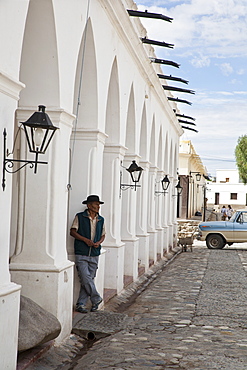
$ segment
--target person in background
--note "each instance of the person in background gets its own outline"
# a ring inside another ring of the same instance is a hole
[[[234,211],[231,206],[232,205],[228,205],[227,212],[227,217],[229,221],[232,216],[234,212]]]
[[[227,216],[227,210],[224,204],[223,207],[221,209],[221,220],[224,221],[226,220]]]
[[[97,311],[99,304],[103,301],[97,290],[94,281],[98,265],[99,256],[101,252],[101,244],[105,238],[105,228],[104,219],[99,213],[100,205],[104,204],[97,195],[90,195],[81,203],[87,205],[87,209],[82,212],[76,214],[70,230],[70,235],[75,238],[74,243],[75,259],[75,263],[80,281],[81,284],[80,291],[76,306],[76,311],[83,313],[87,313],[88,311],[86,306],[89,298],[90,298],[92,305],[91,312]]]

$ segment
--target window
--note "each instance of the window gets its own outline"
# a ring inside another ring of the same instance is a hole
[[[233,200],[237,200],[237,193],[230,193],[230,199]]]
[[[244,212],[240,214],[237,220],[237,222],[242,223],[247,223],[247,213],[245,212]]]
[[[229,178],[225,178],[227,179],[224,181],[229,182]]]
[[[219,205],[219,196],[220,194],[219,193],[215,193],[215,205]]]

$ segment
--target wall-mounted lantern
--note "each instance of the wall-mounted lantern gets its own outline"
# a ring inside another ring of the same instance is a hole
[[[196,181],[198,181],[198,183],[201,179],[201,174],[198,172],[196,172],[190,171],[190,176],[189,174],[190,178],[192,178],[191,174],[193,173],[197,174],[195,175],[196,177]]]
[[[180,184],[180,180],[179,178],[177,185],[175,187],[177,190],[177,194],[180,195],[182,194],[183,188]]]
[[[122,184],[122,171],[120,171],[120,198],[121,196],[121,190],[126,190],[130,188],[136,190],[137,187],[141,187],[142,186],[137,184],[140,180],[143,169],[142,167],[138,166],[134,159],[128,169],[127,167],[126,169],[130,174],[133,184]],[[121,165],[123,168],[122,164]]]
[[[160,181],[162,186],[163,191],[155,191],[155,195],[160,194],[164,194],[164,196],[167,192],[168,188],[170,184],[170,181],[167,175],[165,175],[165,177]]]
[[[26,121],[21,123],[24,129],[25,135],[29,150],[30,153],[35,153],[35,160],[31,161],[31,160],[12,159],[7,157],[14,152],[14,150],[10,153],[6,147],[6,143],[7,133],[5,128],[3,134],[4,139],[3,148],[3,168],[2,187],[5,191],[5,173],[7,172],[12,174],[17,172],[21,169],[28,165],[32,168],[34,167],[34,173],[37,173],[37,164],[46,164],[49,162],[38,161],[38,155],[45,153],[48,147],[55,132],[58,128],[53,125],[49,117],[45,111],[45,106],[39,104],[39,111],[32,114],[32,116]],[[21,165],[16,169],[14,169],[14,163],[20,163]],[[17,134],[20,132],[18,130]]]
[[[180,184],[180,179],[178,179],[178,182],[176,186],[175,187],[175,188],[177,192],[177,194],[174,194],[173,197],[178,196],[180,196],[182,194],[183,188]]]

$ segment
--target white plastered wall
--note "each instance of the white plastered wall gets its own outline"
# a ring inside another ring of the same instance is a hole
[[[21,47],[28,3],[27,1],[17,2],[11,0],[7,2],[1,2],[0,7],[0,39],[0,119],[1,141],[4,128],[6,129],[7,135],[6,143],[7,149],[12,150],[13,144],[15,113],[18,103],[20,92],[25,86],[19,79],[19,65],[21,54]],[[9,271],[9,260],[11,220],[12,184],[12,175],[6,173],[5,186],[5,190],[0,192],[1,221],[0,226],[0,240],[1,244],[0,253],[0,342],[1,340],[0,350],[1,366],[5,369],[15,369],[17,357],[18,331],[19,315],[20,293],[21,286],[12,281]],[[3,150],[1,150],[0,157],[0,163],[3,164]]]
[[[107,289],[120,293],[124,287],[124,274],[136,280],[139,265],[148,270],[150,258],[155,262],[162,252],[172,248],[174,231],[174,204],[172,183],[167,195],[155,198],[155,182],[166,173],[171,179],[176,176],[177,158],[174,154],[178,139],[182,132],[173,111],[174,105],[168,102],[156,73],[160,71],[159,67],[151,63],[148,57],[154,54],[152,47],[141,44],[140,37],[146,34],[138,19],[130,18],[125,9],[135,7],[131,0],[111,0],[91,1],[89,10],[85,1],[32,0],[20,2],[18,7],[13,7],[13,1],[5,2],[3,12],[5,19],[12,19],[13,23],[5,21],[2,25],[12,37],[12,43],[7,42],[0,48],[6,51],[6,59],[0,60],[0,69],[10,75],[16,90],[14,98],[9,97],[9,85],[0,98],[5,109],[0,111],[3,122],[8,122],[10,145],[19,122],[28,118],[39,104],[44,104],[53,123],[59,128],[47,153],[42,159],[48,161],[48,166],[39,166],[35,176],[28,167],[13,178],[13,194],[11,194],[11,181],[9,177],[3,203],[7,210],[7,216],[1,234],[6,249],[3,256],[2,281],[9,281],[8,261],[10,226],[10,206],[12,198],[11,253],[11,273],[13,281],[22,285],[22,292],[56,315],[62,324],[62,332],[58,340],[62,340],[70,332],[71,324],[73,283],[73,241],[68,232],[75,213],[83,209],[81,203],[89,193],[96,193],[106,202],[101,211],[106,219],[107,238],[104,244],[105,252],[101,257],[97,280],[97,285],[101,294]],[[120,165],[128,166],[134,158],[144,169],[138,191],[128,190],[120,197],[120,172],[123,171],[123,181],[129,183],[128,173]],[[18,300],[19,293],[16,293],[15,326],[17,331]],[[26,155],[22,132],[20,153]],[[18,105],[19,91],[24,87],[19,79],[26,85]],[[133,256],[125,251],[133,246]],[[78,112],[77,127],[74,119]],[[44,293],[48,299],[43,300]]]

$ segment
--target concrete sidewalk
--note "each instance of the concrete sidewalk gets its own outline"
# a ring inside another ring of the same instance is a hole
[[[247,370],[247,313],[246,309],[247,295],[247,279],[246,275],[247,261],[247,248],[243,250],[244,245],[239,245],[239,250],[233,247],[220,250],[210,250],[206,248],[204,243],[197,242],[192,252],[181,253],[162,270],[157,271],[156,277],[133,301],[129,306],[125,303],[121,307],[123,312],[131,318],[126,327],[112,335],[93,342],[88,343],[90,348],[81,348],[81,352],[77,350],[73,359],[61,359],[60,365],[47,361],[47,355],[28,368],[33,370],[50,369],[73,369],[77,370],[88,369],[138,369],[142,370],[148,368],[157,369],[210,370],[214,369]],[[114,305],[109,304],[105,309],[114,309]],[[53,353],[49,351],[52,360]],[[76,339],[74,345],[76,349]]]

